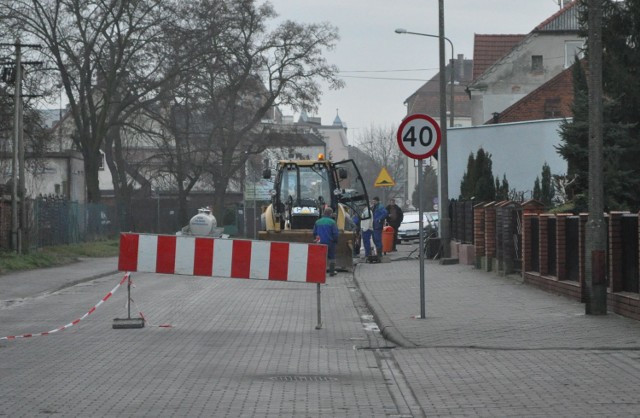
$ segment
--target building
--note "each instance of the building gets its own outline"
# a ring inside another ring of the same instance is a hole
[[[577,2],[569,2],[555,14],[537,26],[506,53],[491,65],[486,64],[490,61],[484,56],[478,56],[480,68],[474,69],[475,77],[466,89],[471,101],[471,121],[473,126],[481,125],[491,121],[499,120],[502,112],[563,72],[573,64],[577,57],[581,57],[584,40],[579,34],[578,11]],[[487,40],[488,35],[475,38],[479,42]],[[518,39],[519,35],[511,35],[511,41]],[[485,50],[494,52],[493,48]],[[487,66],[481,74],[480,70]],[[478,47],[478,52],[484,51]],[[551,101],[548,106],[554,106]]]
[[[576,57],[580,58],[585,39],[579,36],[577,1],[564,1],[560,10],[537,26],[529,34],[476,34],[474,38],[474,56],[470,64],[472,68],[467,77],[467,63],[462,76],[456,75],[456,80],[465,80],[466,86],[456,86],[454,127],[448,130],[449,196],[457,199],[460,179],[466,167],[465,163],[470,153],[475,154],[480,146],[492,150],[494,144],[504,144],[513,141],[528,149],[535,157],[525,171],[511,173],[515,186],[524,188],[529,180],[539,174],[542,164],[546,161],[552,164],[552,169],[563,170],[565,165],[551,157],[560,139],[556,129],[545,129],[549,126],[557,126],[559,118],[571,117],[571,104],[573,100],[571,69]],[[437,75],[406,100],[408,114],[425,112],[439,121],[439,84]],[[556,118],[552,124],[534,124],[514,125],[506,129],[476,131],[472,128],[487,124],[524,122]],[[532,143],[529,131],[524,138],[514,133],[519,129],[528,129],[533,126],[546,127],[539,132],[546,136]],[[410,162],[407,166],[407,192],[410,196],[417,182],[417,169]],[[493,172],[499,176],[506,174],[511,184],[510,167],[507,163],[504,172]],[[512,158],[499,151],[505,147],[495,149],[494,158]],[[434,159],[430,159],[429,164],[437,165]],[[496,168],[503,165],[494,161]],[[491,135],[506,135],[504,138]],[[429,99],[417,100],[421,96]],[[551,149],[538,149],[547,146]]]
[[[446,66],[445,72],[447,81],[447,92],[446,97],[448,113],[447,118],[448,126],[461,127],[471,125],[471,105],[465,88],[472,80],[474,61],[469,59],[465,59],[463,54],[458,54],[453,66],[451,62]],[[419,113],[430,115],[440,123],[440,72],[434,76],[405,100],[407,115]],[[406,164],[406,179],[404,195],[410,198],[418,182],[417,165],[411,161]],[[453,98],[453,116],[451,104],[451,73],[454,69]],[[436,166],[437,163],[434,158],[429,158],[425,164]]]

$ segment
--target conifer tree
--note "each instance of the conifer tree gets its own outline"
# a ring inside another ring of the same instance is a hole
[[[615,1],[611,0],[603,0],[603,8],[604,12],[602,33],[603,53],[603,86],[604,92],[603,115],[603,137],[605,210],[620,209],[638,210],[640,206],[640,166],[637,162],[640,158],[640,111],[640,79],[637,75],[640,71],[640,51],[637,47],[640,43],[640,0]],[[557,150],[568,163],[568,177],[576,177],[572,192],[582,200],[588,192],[588,142],[589,138],[587,77],[584,69],[585,63],[577,63],[573,68],[574,99],[573,108],[574,119],[563,122],[560,130],[562,141]],[[581,9],[580,20],[583,28],[586,28],[588,10],[586,1],[581,0]],[[586,29],[582,35],[587,36]],[[588,61],[588,50],[585,57]]]

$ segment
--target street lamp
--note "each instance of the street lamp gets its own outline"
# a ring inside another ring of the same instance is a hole
[[[450,117],[449,126],[452,127],[454,126],[454,87],[455,77],[454,54],[454,47],[451,40],[445,36],[444,38],[449,44],[451,48],[451,60],[450,83]],[[441,38],[437,35],[430,34],[407,31],[407,29],[399,28],[395,29],[395,33],[402,34],[406,34],[422,36],[430,37],[438,39]]]
[[[453,61],[454,53],[454,49],[451,40],[444,36],[444,0],[439,0],[439,35],[435,35],[408,31],[405,29],[396,29],[395,32],[399,34],[410,34],[435,38],[439,40],[440,81],[440,120],[442,139],[438,155],[439,179],[439,203],[438,207],[439,217],[439,225],[438,232],[441,240],[442,258],[444,259],[450,257],[450,236],[448,180],[447,145],[446,110],[446,83],[444,75],[446,69],[444,55],[444,40],[449,42],[451,49],[451,100],[450,123],[453,127],[454,111],[453,113],[454,93],[454,65]]]

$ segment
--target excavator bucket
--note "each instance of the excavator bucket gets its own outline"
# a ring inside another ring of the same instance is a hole
[[[349,272],[353,271],[353,251],[354,233],[350,231],[340,231],[338,243],[336,247],[336,270]],[[268,241],[285,242],[308,243],[313,243],[313,236],[311,230],[285,230],[280,232],[270,231],[259,231],[258,239]]]

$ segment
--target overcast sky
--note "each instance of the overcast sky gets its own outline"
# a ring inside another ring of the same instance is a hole
[[[397,28],[438,35],[438,0],[269,0],[279,15],[279,19],[288,19],[303,23],[329,22],[339,28],[340,40],[336,49],[326,55],[329,62],[339,67],[341,78],[347,83],[343,89],[335,91],[325,89],[318,115],[324,124],[332,124],[338,108],[340,117],[347,125],[350,144],[354,144],[364,130],[371,127],[397,127],[407,112],[403,101],[438,72],[439,59],[437,39],[413,35],[398,35],[393,31]],[[453,43],[456,56],[463,53],[465,58],[472,59],[474,34],[525,34],[559,10],[558,0],[445,0],[445,34]],[[451,53],[447,45],[445,56],[449,59]]]

